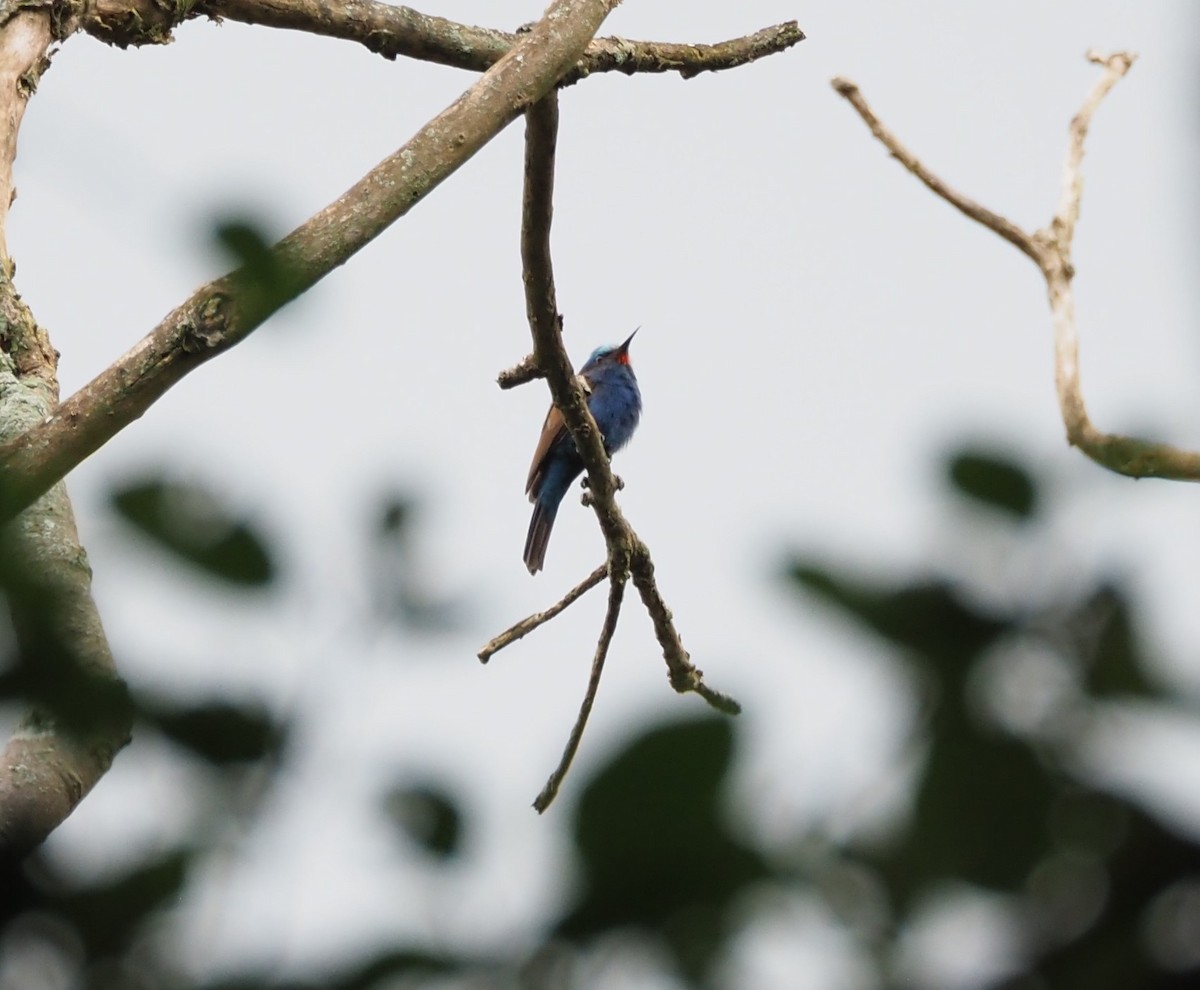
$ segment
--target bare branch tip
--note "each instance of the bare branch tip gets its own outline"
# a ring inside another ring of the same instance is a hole
[[[831,85],[838,93],[844,97],[849,98],[860,92],[857,85],[847,77],[834,77],[831,81]]]
[[[742,706],[734,698],[714,690],[701,683],[696,686],[695,691],[713,708],[725,714],[733,716],[741,714]]]
[[[1124,75],[1131,67],[1138,57],[1134,52],[1120,51],[1105,55],[1094,49],[1090,49],[1086,54],[1087,60],[1093,64],[1102,66],[1118,75]]]
[[[556,603],[544,611],[533,614],[510,627],[487,643],[476,655],[482,664],[486,664],[494,654],[555,617],[603,580],[609,571],[607,561],[598,567],[582,581],[568,592]]]
[[[529,354],[512,367],[501,371],[497,377],[497,384],[503,390],[511,389],[543,377],[544,373],[540,369],[533,354]]]

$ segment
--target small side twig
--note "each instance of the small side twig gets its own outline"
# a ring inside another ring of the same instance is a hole
[[[667,666],[670,684],[678,693],[695,692],[713,707],[730,715],[740,714],[741,706],[736,700],[707,686],[703,680],[703,673],[693,665],[674,624],[672,613],[663,600],[654,577],[654,567],[648,548],[633,534],[634,548],[630,558],[631,577],[651,620]]]
[[[1085,141],[1093,115],[1103,99],[1131,67],[1136,57],[1125,51],[1106,56],[1090,51],[1087,58],[1105,70],[1071,122],[1058,211],[1047,226],[1031,234],[951,188],[929,170],[880,122],[852,81],[838,77],[831,82],[835,90],[850,102],[873,133],[889,152],[938,196],[1017,247],[1037,264],[1045,280],[1054,328],[1056,390],[1068,442],[1107,470],[1135,478],[1152,477],[1185,481],[1200,481],[1200,453],[1145,439],[1102,431],[1092,423],[1084,402],[1079,374],[1078,335],[1072,285],[1075,272],[1071,259],[1072,243],[1079,215],[1082,192],[1081,169]]]
[[[586,692],[560,761],[533,803],[534,807],[541,815],[553,801],[575,757],[597,693],[609,647],[615,631],[620,612],[626,579],[623,573],[614,572],[611,577],[608,606],[594,656]]]
[[[610,37],[594,39],[578,68],[564,78],[561,85],[565,86],[595,72],[618,71],[626,74],[678,72],[684,80],[706,72],[731,69],[785,50],[805,39],[804,33],[794,20],[762,29],[750,35],[714,44],[685,44],[638,41]]]
[[[482,73],[505,55],[524,31],[514,33],[457,22],[379,0],[200,0],[194,3],[166,4],[152,0],[72,0],[63,6],[70,13],[69,28],[81,27],[101,40],[121,46],[167,43],[174,28],[185,19],[200,17],[303,32],[354,42],[390,60],[406,57]],[[677,72],[685,79],[701,73],[730,69],[789,49],[806,37],[794,20],[715,44],[679,44],[608,37],[593,40],[560,85],[568,85],[592,73],[617,72],[628,74]]]
[[[884,125],[866,102],[858,86],[848,78],[836,77],[830,82],[834,89],[852,105],[877,139],[884,145],[892,156],[934,193],[973,220],[987,227],[1011,243],[1037,263],[1040,263],[1034,238],[1012,222],[955,190],[924,166]]]
[[[519,640],[546,622],[554,618],[590,590],[601,582],[608,572],[608,565],[607,561],[594,570],[590,575],[564,595],[562,599],[546,610],[535,613],[516,623],[489,641],[477,654],[479,660],[485,664],[499,651]]]
[[[514,366],[500,372],[497,378],[497,383],[501,389],[505,390],[513,388],[544,377],[543,373],[537,364],[533,354],[529,354]]]

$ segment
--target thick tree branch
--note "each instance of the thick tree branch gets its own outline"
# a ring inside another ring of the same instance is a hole
[[[15,195],[11,168],[16,158],[18,132],[29,97],[33,93],[42,74],[49,65],[48,51],[51,40],[51,21],[46,11],[26,10],[18,12],[4,21],[0,34],[0,269],[5,277],[12,279],[13,267],[7,248],[5,232],[9,210]]]
[[[109,768],[117,751],[130,739],[131,708],[116,669],[91,592],[91,572],[77,534],[72,509],[62,482],[6,526],[0,542],[4,588],[17,637],[20,659],[10,680],[10,690],[30,705],[14,735],[0,753],[0,863],[19,858],[42,842],[71,812]],[[52,408],[52,396],[42,381],[16,378],[6,355],[0,357],[0,435],[7,436]]]
[[[0,530],[0,580],[17,637],[19,661],[7,677],[9,693],[30,705],[20,725],[0,755],[0,862],[17,859],[42,842],[67,816],[108,769],[116,752],[127,742],[132,719],[91,592],[91,572],[77,534],[73,513],[64,485],[60,483]],[[0,283],[0,440],[16,436],[52,412],[57,398],[53,349],[5,276]],[[0,87],[0,103],[14,91]]]
[[[1078,355],[1078,334],[1072,285],[1075,272],[1070,255],[1079,213],[1082,191],[1081,168],[1086,136],[1093,116],[1101,101],[1132,66],[1135,56],[1121,52],[1106,57],[1092,52],[1087,58],[1105,70],[1071,123],[1058,210],[1048,225],[1030,235],[1011,222],[952,189],[925,168],[874,115],[855,84],[839,77],[831,82],[836,91],[848,100],[887,150],[930,189],[972,219],[1009,241],[1036,263],[1046,282],[1054,329],[1056,389],[1068,442],[1104,468],[1135,478],[1150,477],[1200,482],[1200,453],[1149,440],[1101,431],[1093,424],[1087,412],[1081,389]]]
[[[485,71],[508,52],[521,35],[457,22],[374,0],[211,0],[173,5],[147,0],[97,0],[78,9],[84,30],[108,42],[121,45],[159,43],[169,39],[171,30],[184,19],[201,16],[311,33],[354,42],[389,59],[403,56],[473,71]],[[788,49],[805,38],[795,21],[764,28],[748,36],[718,43],[693,45],[606,38],[593,40],[561,84],[565,86],[593,73],[618,71],[626,74],[678,72],[684,79],[704,72],[727,70]]]
[[[18,729],[0,754],[0,863],[11,863],[45,840],[103,775],[130,734],[130,712],[90,591],[91,575],[64,486],[58,483],[33,505],[0,530],[0,582],[16,634],[17,659],[5,675],[6,695],[29,705]],[[27,102],[47,64],[52,24],[48,11],[23,10],[8,18],[0,28],[0,442],[12,440],[51,413],[57,402],[56,354],[47,336],[16,293],[11,280],[13,268],[3,237],[13,193],[12,172],[19,128]]]
[[[143,413],[175,383],[209,359],[242,341],[276,309],[343,263],[411,209],[526,108],[541,98],[576,61],[602,20],[620,0],[554,0],[543,17],[477,83],[342,196],[273,247],[272,258],[286,285],[265,292],[253,272],[242,269],[204,286],[166,318],[148,336],[23,437],[0,448],[0,519],[9,518]]]

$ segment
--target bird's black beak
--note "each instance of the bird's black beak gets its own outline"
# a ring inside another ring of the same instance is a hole
[[[616,348],[614,353],[619,354],[627,354],[630,344],[640,329],[639,325],[623,343]]]

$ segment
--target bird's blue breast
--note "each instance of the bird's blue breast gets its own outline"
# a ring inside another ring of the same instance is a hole
[[[626,365],[613,364],[604,366],[584,373],[592,389],[588,402],[589,408],[603,436],[609,453],[614,453],[629,441],[639,421],[642,407],[640,392],[633,370]]]

